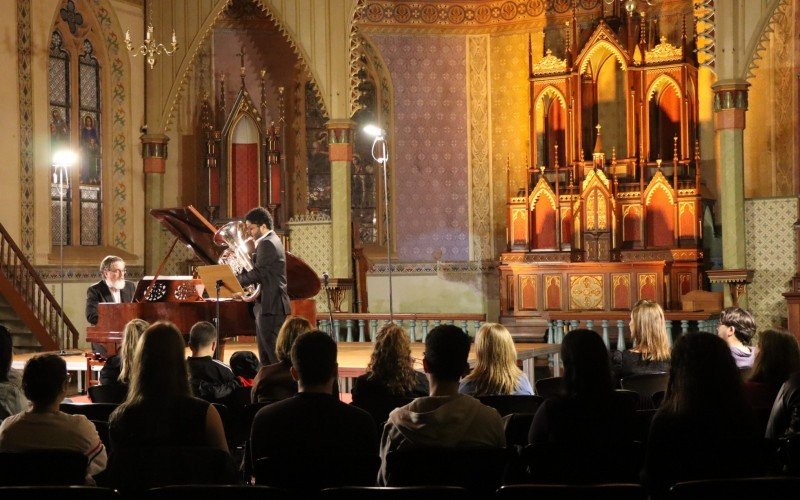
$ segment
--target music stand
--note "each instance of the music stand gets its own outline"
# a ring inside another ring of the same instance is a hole
[[[196,267],[197,273],[207,290],[216,289],[216,315],[214,323],[217,329],[218,336],[221,335],[220,314],[220,308],[219,304],[221,299],[239,299],[244,295],[244,290],[228,264],[220,264],[218,265],[211,265]]]

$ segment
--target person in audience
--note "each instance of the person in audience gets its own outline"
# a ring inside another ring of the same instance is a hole
[[[108,425],[113,450],[138,447],[206,446],[228,451],[225,434],[219,413],[209,402],[192,396],[190,389],[184,342],[179,330],[170,322],[159,321],[151,325],[144,333],[139,342],[134,359],[127,399],[112,414]]]
[[[502,419],[496,410],[482,404],[476,399],[458,392],[460,378],[469,370],[468,359],[471,339],[463,330],[453,325],[441,325],[432,329],[426,337],[423,367],[429,381],[430,396],[415,399],[412,403],[392,411],[381,436],[380,454],[382,462],[377,484],[384,486],[390,480],[386,466],[386,457],[391,451],[432,446],[455,447],[484,446],[491,447],[505,447],[505,437]]]
[[[800,433],[800,372],[795,372],[789,378],[781,387],[776,398],[772,408],[766,430],[765,437],[768,439],[774,440],[788,434],[793,434]]]
[[[0,426],[0,452],[16,452],[40,450],[71,450],[83,453],[88,460],[86,484],[94,484],[93,476],[104,470],[107,462],[107,455],[94,424],[82,415],[70,415],[59,411],[59,405],[66,396],[69,382],[66,364],[63,358],[53,354],[41,354],[33,356],[26,364],[22,381],[24,393],[32,404],[31,409],[6,418]]]
[[[533,390],[527,377],[517,365],[517,355],[512,336],[505,327],[497,323],[486,323],[478,331],[475,338],[475,349],[477,360],[476,364],[471,373],[462,380],[459,389],[460,393],[477,397],[481,396],[504,395],[533,395]]]
[[[260,408],[254,419],[251,431],[251,452],[252,464],[262,457],[301,456],[308,454],[335,453],[353,453],[376,454],[378,439],[374,421],[365,411],[342,402],[332,396],[333,385],[338,372],[336,343],[325,333],[317,330],[299,334],[291,349],[291,374],[298,384],[298,393],[291,397]]]
[[[28,403],[18,382],[10,379],[13,351],[12,338],[6,327],[0,324],[0,422],[2,422],[5,418],[23,411],[27,409]]]
[[[428,381],[425,374],[414,369],[409,337],[404,328],[394,323],[389,323],[381,327],[376,336],[374,348],[367,367],[366,373],[356,378],[351,392],[354,404],[358,405],[371,399],[398,397],[418,397],[427,395],[429,390]]]
[[[758,450],[758,435],[752,412],[745,399],[741,377],[727,344],[717,337],[703,333],[690,333],[681,337],[676,341],[672,354],[669,381],[665,399],[652,421],[642,476],[642,481],[656,497],[666,493],[671,484],[682,481],[734,477],[751,477],[759,473],[762,462]]]
[[[297,383],[291,374],[291,348],[299,335],[313,330],[311,323],[305,318],[301,316],[295,316],[286,320],[279,331],[275,349],[278,362],[260,367],[254,379],[251,397],[253,402],[261,402],[281,400],[291,397],[298,392]]]
[[[717,333],[727,343],[738,368],[743,369],[750,369],[753,365],[755,358],[755,351],[751,346],[751,342],[756,332],[756,324],[752,315],[747,311],[741,308],[734,307],[724,309],[721,313]]]
[[[119,355],[113,355],[108,358],[99,375],[100,385],[120,385],[129,386],[131,368],[139,338],[149,325],[149,323],[140,319],[133,319],[126,324],[123,333],[123,339]]]
[[[572,449],[582,446],[596,448],[610,447],[620,443],[629,443],[634,439],[632,434],[635,403],[623,394],[614,391],[608,351],[600,336],[592,330],[572,330],[565,336],[561,345],[561,356],[564,368],[564,395],[547,399],[537,411],[529,431],[529,444],[557,444]]]
[[[236,351],[231,355],[230,362],[231,369],[238,380],[242,387],[253,388],[254,379],[257,374],[260,364],[256,355],[250,351]]]
[[[187,359],[190,381],[190,385],[195,396],[213,403],[222,403],[241,385],[231,369],[220,361],[212,359],[217,347],[217,331],[213,324],[204,320],[193,325],[190,330],[189,343],[191,354]]]
[[[612,358],[612,367],[616,380],[636,374],[667,372],[669,368],[670,350],[669,341],[663,309],[657,302],[642,300],[635,305],[631,312],[630,329],[634,345],[632,349],[621,351],[614,351]]]
[[[787,332],[772,330],[767,330],[759,334],[759,339],[752,371],[748,380],[744,383],[745,396],[750,404],[756,411],[771,409],[781,386],[788,380],[792,373],[800,371],[800,347],[795,337]]]

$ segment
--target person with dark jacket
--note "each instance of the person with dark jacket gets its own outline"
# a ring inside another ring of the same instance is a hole
[[[251,394],[252,402],[270,402],[289,398],[297,393],[297,383],[293,378],[290,372],[292,364],[290,353],[295,340],[303,333],[313,330],[311,323],[305,318],[300,315],[287,319],[281,327],[276,342],[275,352],[278,362],[260,367],[254,379]]]
[[[769,439],[777,439],[788,433],[800,433],[800,372],[796,372],[781,386],[772,408],[767,426],[765,438]]]
[[[85,312],[87,322],[91,325],[95,325],[98,320],[98,303],[121,303],[132,302],[136,287],[132,282],[125,280],[126,270],[126,264],[121,257],[110,255],[104,258],[100,265],[100,272],[103,279],[88,288],[87,293]],[[92,351],[105,356],[107,352],[106,347],[102,344],[92,342]]]
[[[217,345],[217,334],[216,329],[210,322],[197,322],[190,331],[189,345],[192,355],[187,360],[192,391],[195,396],[210,402],[221,402],[231,395],[241,384],[228,366],[212,357]]]

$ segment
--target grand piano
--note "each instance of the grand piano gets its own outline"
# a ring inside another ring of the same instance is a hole
[[[190,276],[160,276],[161,271],[173,248],[179,242],[190,247],[201,262],[216,265],[224,249],[213,242],[213,236],[217,229],[192,206],[182,208],[154,209],[150,213],[175,236],[171,248],[160,264],[153,278],[140,280],[132,303],[99,303],[98,308],[98,323],[87,328],[87,341],[105,344],[110,355],[116,352],[116,347],[121,341],[125,324],[132,319],[139,318],[149,322],[164,320],[173,322],[183,334],[188,334],[192,325],[199,321],[212,321],[217,315],[217,301],[203,297],[203,286],[201,281]],[[291,302],[292,314],[306,317],[312,324],[316,324],[316,303],[313,297],[321,290],[320,280],[313,269],[301,259],[286,251],[287,287]],[[236,300],[224,300],[219,303],[220,328],[218,357],[222,355],[225,339],[240,336],[256,336],[256,329],[250,303]]]

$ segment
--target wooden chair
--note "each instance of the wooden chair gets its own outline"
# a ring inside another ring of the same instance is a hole
[[[670,489],[669,498],[675,500],[696,500],[714,498],[721,498],[727,500],[751,500],[757,498],[774,498],[778,499],[795,498],[800,490],[800,477],[764,477],[762,478],[744,478],[694,481],[678,483]]]
[[[61,411],[68,414],[78,414],[86,416],[90,420],[95,420],[108,422],[110,415],[119,405],[110,403],[60,403],[60,409]]]
[[[212,500],[291,500],[295,498],[283,490],[264,486],[242,485],[219,485],[196,484],[192,485],[175,485],[149,489],[139,497],[147,500],[171,500],[175,499]]]
[[[120,494],[113,489],[83,486],[16,486],[14,487],[0,487],[0,497],[4,500],[30,500],[38,498],[55,498],[61,500],[116,500],[121,498]]]
[[[306,492],[317,492],[325,488],[348,486],[374,486],[380,466],[380,457],[376,454],[331,452],[314,454],[285,454],[259,458],[254,465],[256,484]]]
[[[320,496],[320,500],[368,500],[372,499],[383,500],[459,500],[469,498],[469,491],[463,488],[451,486],[412,486],[408,487],[351,487],[329,488],[322,490]]]
[[[77,451],[63,450],[36,450],[38,451],[14,452],[0,452],[0,486],[84,485],[86,479],[87,467],[87,457],[82,453]]]
[[[539,379],[535,382],[535,389],[537,394],[544,399],[548,399],[555,396],[563,395],[564,391],[564,381],[563,377],[552,377]]]
[[[501,416],[504,416],[516,413],[535,414],[544,399],[543,397],[535,395],[503,395],[501,396],[482,396],[478,398],[482,404],[494,408],[499,412]]]
[[[601,485],[514,485],[501,487],[497,492],[496,498],[500,500],[581,500],[587,499],[598,500],[647,500],[647,492],[643,487],[637,484],[603,484]]]
[[[353,401],[353,405],[362,409],[368,412],[379,427],[388,420],[389,414],[395,409],[406,405],[412,402],[416,398],[401,396],[394,397],[374,397],[360,398],[358,402]]]
[[[620,385],[622,389],[635,391],[639,396],[639,400],[638,409],[653,409],[653,395],[659,392],[666,391],[669,375],[666,371],[659,373],[636,374],[625,377],[620,380]]]
[[[90,400],[94,403],[103,403],[120,404],[126,400],[128,387],[127,386],[118,384],[112,385],[95,385],[88,387],[88,393]]]
[[[425,447],[389,452],[386,459],[387,486],[458,486],[469,490],[472,495],[491,496],[502,483],[508,465],[513,454],[506,448],[470,447],[466,448],[436,447]]]
[[[513,413],[504,419],[504,430],[506,438],[506,447],[511,448],[516,446],[523,447],[527,446],[529,433],[535,415],[531,413]]]

